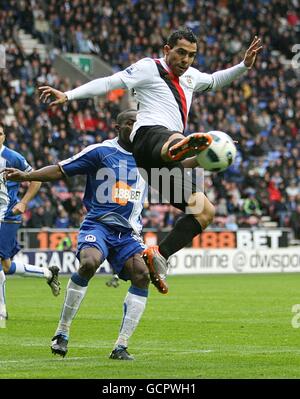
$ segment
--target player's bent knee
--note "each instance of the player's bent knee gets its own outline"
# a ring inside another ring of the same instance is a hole
[[[79,270],[80,275],[90,278],[94,275],[97,269],[99,268],[100,264],[100,260],[98,257],[92,256],[85,256],[81,258]]]
[[[150,279],[148,270],[143,270],[145,271],[139,271],[134,273],[131,278],[131,281],[133,285],[139,288],[143,288],[144,289],[148,288],[148,287],[150,283]]]

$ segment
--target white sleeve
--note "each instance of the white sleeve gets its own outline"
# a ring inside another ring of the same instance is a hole
[[[154,68],[155,64],[153,59],[149,58],[144,58],[122,71],[117,73],[117,74],[129,90],[140,86],[144,86],[148,83],[151,83],[153,80],[154,72]]]
[[[221,88],[229,84],[234,80],[239,77],[248,70],[243,61],[241,63],[227,69],[215,72],[212,75],[208,74],[200,73],[201,77],[196,84],[195,89],[197,91],[201,91],[216,90]]]
[[[96,96],[100,96],[105,94],[112,90],[119,89],[121,88],[126,89],[125,85],[118,75],[119,74],[115,74],[108,77],[101,78],[93,80],[72,90],[64,92],[67,96],[68,100],[74,100],[88,98]]]

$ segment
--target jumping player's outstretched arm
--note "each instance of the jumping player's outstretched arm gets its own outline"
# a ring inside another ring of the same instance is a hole
[[[41,91],[40,100],[46,103],[50,96],[56,98],[48,105],[53,106],[63,104],[74,99],[78,100],[98,96],[104,95],[113,90],[118,89],[127,89],[128,87],[120,76],[120,72],[116,74],[106,77],[93,80],[72,90],[65,92],[60,91],[49,86],[43,86],[38,88]],[[230,83],[254,65],[257,53],[262,49],[260,39],[256,35],[245,53],[243,61],[239,64],[233,67],[220,71],[215,72],[211,75],[205,74],[209,79],[209,86],[204,89],[207,90],[216,90],[221,88]],[[142,65],[142,69],[146,75],[149,73],[148,67],[143,62],[143,60],[139,60],[135,65]],[[136,66],[131,66],[125,70],[130,76],[132,73],[131,69],[135,67],[135,71],[134,75],[136,75]],[[203,91],[202,82],[198,85],[194,88],[197,90]]]
[[[58,180],[64,178],[64,175],[58,165],[50,165],[34,171],[28,172],[24,172],[18,169],[12,168],[6,168],[3,170],[5,179],[12,181],[18,182],[27,181],[33,181],[46,182]]]
[[[198,81],[195,88],[196,91],[206,91],[213,90],[213,91],[221,89],[229,84],[236,79],[243,75],[247,70],[252,68],[255,62],[257,54],[262,48],[260,39],[256,35],[250,45],[246,51],[244,56],[243,61],[238,64],[228,68],[221,70],[215,72],[211,74],[202,73],[199,71]]]
[[[5,168],[0,172],[4,172],[4,177],[8,180],[19,182],[26,181],[35,181],[46,182],[58,180],[66,177],[70,177],[78,174],[83,175],[91,173],[96,173],[98,169],[102,166],[99,153],[99,149],[94,144],[85,148],[84,150],[70,158],[60,161],[58,165],[50,165],[34,171],[22,172],[21,170],[14,168]]]
[[[125,89],[127,88],[119,76],[116,74],[108,77],[101,78],[93,80],[72,90],[66,92],[62,92],[49,86],[45,86],[39,87],[40,92],[41,90],[40,101],[46,102],[51,95],[56,99],[49,104],[51,106],[59,105],[63,104],[69,100],[76,99],[81,99],[104,95],[113,90],[122,88]]]
[[[255,62],[257,54],[262,48],[261,43],[261,39],[256,36],[255,36],[248,49],[246,50],[243,62],[247,68],[252,68]]]

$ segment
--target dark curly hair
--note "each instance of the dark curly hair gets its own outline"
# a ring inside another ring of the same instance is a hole
[[[182,27],[184,28],[179,28],[179,29],[171,33],[172,34],[168,37],[167,42],[166,44],[170,46],[172,48],[176,45],[178,40],[183,39],[184,39],[190,42],[191,43],[196,43],[198,49],[198,40],[197,38],[191,29],[186,27]]]

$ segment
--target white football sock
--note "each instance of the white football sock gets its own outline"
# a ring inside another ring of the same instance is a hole
[[[68,339],[71,323],[75,316],[86,293],[88,286],[81,286],[75,283],[70,279],[68,283],[67,289],[63,306],[61,314],[60,319],[55,335],[65,335]]]
[[[23,277],[39,277],[48,279],[52,277],[52,273],[51,272],[47,267],[41,267],[28,264],[26,264],[19,262],[12,262],[8,274],[14,274],[19,275]]]
[[[5,292],[5,288],[6,278],[5,274],[3,270],[1,270],[0,273],[0,314],[4,316],[6,316],[6,305]]]
[[[131,337],[137,326],[140,320],[145,308],[147,300],[147,297],[138,295],[128,292],[125,298],[124,303],[124,310],[123,319],[120,330],[119,336],[115,344],[115,348],[120,345],[127,347],[129,338]]]

